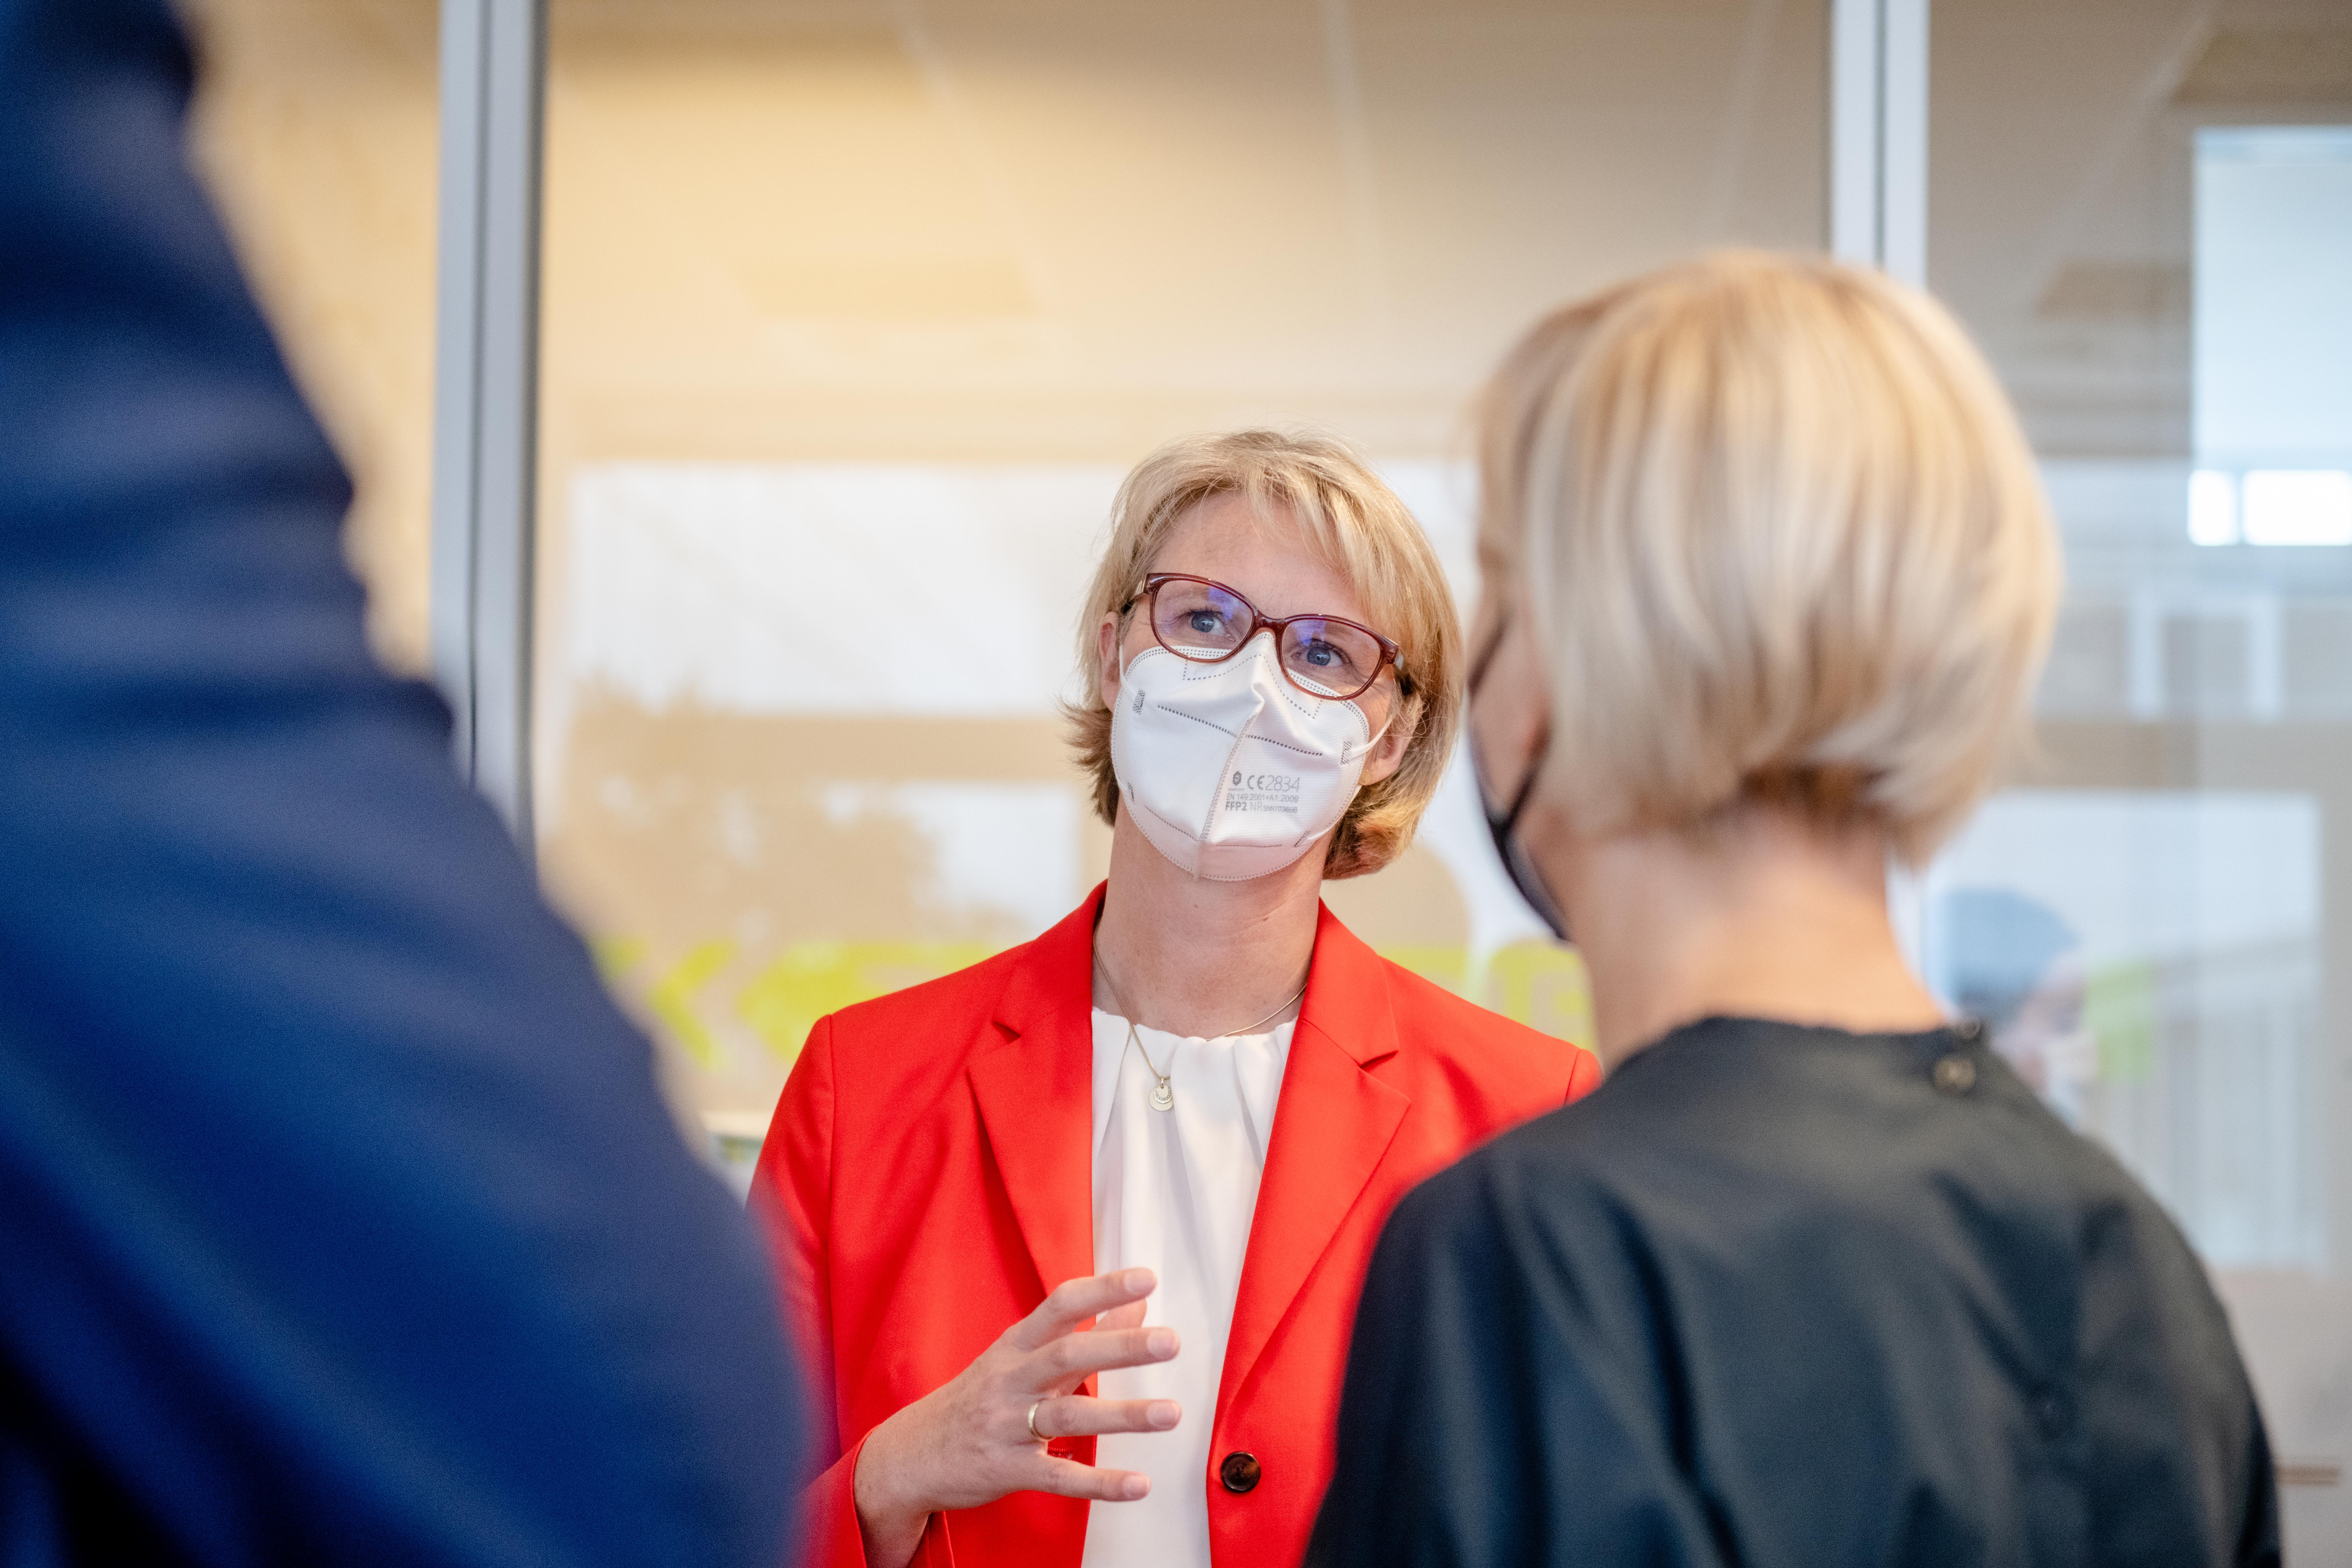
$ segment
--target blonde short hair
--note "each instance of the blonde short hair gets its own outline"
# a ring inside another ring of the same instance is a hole
[[[1769,800],[1821,819],[1874,818],[1898,857],[1916,864],[1967,815],[2025,732],[2030,690],[2046,647],[2061,589],[2060,556],[2031,451],[1990,370],[1943,308],[1882,275],[1822,259],[1731,251],[1666,268],[1546,319],[1513,350],[1481,406],[1490,542],[1517,563],[1552,679],[1553,769],[1542,787],[1588,831],[1702,825],[1745,800]]]
[[[1291,520],[1308,547],[1355,587],[1373,628],[1398,643],[1401,706],[1391,722],[1409,737],[1402,761],[1391,775],[1358,792],[1331,837],[1323,868],[1326,878],[1347,878],[1377,870],[1404,850],[1445,769],[1461,718],[1460,634],[1454,602],[1441,564],[1423,529],[1400,500],[1348,446],[1324,436],[1249,430],[1180,439],[1150,455],[1127,476],[1113,504],[1109,541],[1093,578],[1076,631],[1082,699],[1066,707],[1074,748],[1093,781],[1096,809],[1106,823],[1114,822],[1119,793],[1111,760],[1111,717],[1099,689],[1097,628],[1105,614],[1124,616],[1177,521],[1203,501],[1226,493],[1246,496],[1263,518]]]

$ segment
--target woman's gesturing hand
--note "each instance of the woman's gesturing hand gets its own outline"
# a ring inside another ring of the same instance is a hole
[[[1073,1393],[1087,1377],[1104,1370],[1168,1361],[1178,1352],[1178,1336],[1170,1327],[1141,1327],[1145,1300],[1157,1283],[1151,1270],[1135,1268],[1065,1282],[949,1383],[892,1415],[868,1434],[855,1473],[853,1495],[873,1568],[900,1568],[913,1557],[931,1512],[983,1505],[1015,1490],[1034,1490],[1105,1501],[1134,1500],[1149,1493],[1150,1479],[1138,1472],[1104,1469],[1052,1456],[1030,1426],[1045,1438],[1172,1429],[1182,1413],[1171,1400],[1103,1400]]]

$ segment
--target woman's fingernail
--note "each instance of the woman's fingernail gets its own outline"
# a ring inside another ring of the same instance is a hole
[[[1146,1346],[1149,1352],[1155,1357],[1164,1358],[1171,1356],[1178,1351],[1178,1341],[1176,1333],[1171,1330],[1162,1328],[1151,1331],[1147,1334]]]
[[[1129,1290],[1142,1291],[1149,1290],[1155,1282],[1152,1273],[1147,1268],[1137,1268],[1127,1271],[1122,1285]]]
[[[1140,1476],[1129,1476],[1124,1483],[1123,1489],[1125,1497],[1129,1500],[1139,1500],[1147,1494],[1149,1489],[1148,1480]]]
[[[1176,1403],[1162,1401],[1151,1405],[1147,1416],[1154,1426],[1163,1429],[1173,1428],[1181,1420],[1181,1408]]]

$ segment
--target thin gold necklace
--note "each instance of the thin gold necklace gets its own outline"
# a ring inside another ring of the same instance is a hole
[[[1132,1045],[1156,1080],[1148,1097],[1152,1109],[1164,1112],[1172,1111],[1174,1100],[1171,1074],[1175,1062],[1172,1047],[1168,1071],[1160,1070],[1144,1047],[1132,1016],[1128,1016],[1129,1044]],[[1207,1038],[1219,1039],[1250,1033],[1300,1001],[1307,987],[1303,983],[1299,991],[1266,1015],[1250,1024]],[[1094,966],[1112,1001],[1123,1016],[1129,1014],[1108,973],[1097,955]]]

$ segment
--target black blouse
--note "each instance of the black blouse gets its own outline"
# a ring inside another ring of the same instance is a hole
[[[1503,1137],[1409,1194],[1385,1229],[1360,1305],[1341,1405],[1339,1464],[1309,1552],[1310,1563],[1825,1568],[1866,1564],[2216,1564],[2278,1562],[2276,1491],[2262,1422],[2221,1307],[2177,1227],[2115,1160],[2061,1124],[1970,1028],[1889,1037],[1720,1017],[1683,1028],[1626,1061],[1594,1095]]]

